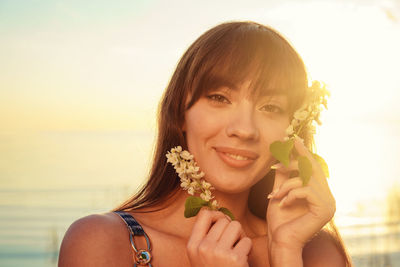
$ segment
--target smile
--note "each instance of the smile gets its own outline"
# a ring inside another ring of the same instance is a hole
[[[229,153],[225,153],[225,155],[226,155],[233,158],[233,159],[238,160],[250,160],[248,159],[250,158],[239,155],[237,155]]]
[[[222,161],[229,166],[235,168],[242,168],[247,167],[254,163],[255,161],[259,156],[258,154],[252,151],[248,150],[238,149],[227,147],[214,147],[215,150]]]

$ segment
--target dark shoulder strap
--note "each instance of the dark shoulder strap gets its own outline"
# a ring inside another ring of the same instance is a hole
[[[133,216],[126,212],[120,211],[115,211],[116,214],[120,216],[127,226],[130,233],[130,240],[132,247],[135,252],[135,260],[134,267],[147,265],[150,267],[152,267],[151,262],[150,264],[151,258],[151,246],[149,238],[145,232],[144,231],[141,225],[135,220]],[[134,240],[134,236],[144,236],[145,239],[147,244],[147,249],[141,249],[139,250],[136,246]]]
[[[115,213],[121,217],[126,224],[130,231],[135,235],[142,236],[144,235],[144,231],[141,225],[135,220],[133,216],[126,212],[122,211],[115,211]]]

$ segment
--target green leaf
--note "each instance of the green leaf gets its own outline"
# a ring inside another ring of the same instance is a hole
[[[326,162],[322,157],[318,155],[313,153],[312,155],[314,159],[318,162],[324,174],[328,179],[329,177],[329,171],[328,166]]]
[[[184,217],[189,218],[197,215],[201,208],[208,205],[208,203],[209,202],[205,201],[199,197],[191,196],[190,196],[186,199],[185,206]]]
[[[270,151],[273,156],[285,166],[287,167],[289,164],[290,158],[290,154],[293,148],[294,142],[292,138],[284,142],[278,141],[273,142],[270,146]]]
[[[307,157],[303,156],[299,156],[298,159],[299,175],[303,182],[303,186],[308,184],[312,174],[312,165],[310,161]]]
[[[235,218],[232,212],[228,209],[224,207],[222,207],[218,209],[220,211],[229,216],[232,220],[232,221],[236,219]]]

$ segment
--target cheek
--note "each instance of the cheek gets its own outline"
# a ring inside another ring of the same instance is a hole
[[[221,124],[219,120],[216,119],[215,114],[210,114],[207,109],[202,108],[195,105],[185,113],[185,120],[184,129],[186,133],[186,139],[189,148],[200,145],[205,143],[203,141],[215,135],[219,130]]]
[[[266,139],[269,144],[275,141],[282,140],[286,135],[286,130],[289,125],[289,118],[282,118],[281,120],[277,120],[265,122],[261,125],[263,125],[261,131],[263,135],[265,141]]]
[[[282,120],[277,126],[279,137],[282,138],[286,136],[287,134],[286,135],[286,130],[289,126],[290,123],[289,118],[286,118]]]

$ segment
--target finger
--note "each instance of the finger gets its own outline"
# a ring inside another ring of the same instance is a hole
[[[233,221],[229,223],[229,224],[226,228],[221,237],[219,241],[217,246],[219,247],[228,248],[232,248],[239,238],[241,238],[245,237],[245,234],[240,223],[237,221]]]
[[[288,166],[284,166],[282,163],[278,163],[272,166],[271,165],[271,169],[280,170],[282,172],[288,172],[299,169],[298,168],[298,161],[296,160],[291,159]]]
[[[298,218],[295,223],[294,220],[288,224],[295,224],[297,228],[299,224],[302,225],[302,231],[297,233],[302,236],[299,237],[300,240],[308,240],[316,233],[320,231],[323,226],[331,220],[335,212],[335,205],[331,205],[323,208],[323,212],[317,213],[309,212]]]
[[[296,150],[299,154],[300,155],[305,156],[309,158],[312,158],[312,155],[308,148],[305,146],[303,140],[299,137],[296,136],[294,139],[294,146]]]
[[[290,172],[295,169],[294,166],[289,165],[288,167],[281,165],[282,166],[276,169],[275,170],[275,180],[273,189],[278,189],[284,181],[286,181],[289,177]],[[295,164],[291,162],[292,165],[297,164],[297,160]]]
[[[250,253],[252,246],[252,240],[248,237],[244,237],[237,243],[233,249],[234,252],[241,255],[247,255]]]
[[[291,172],[296,171],[297,171],[298,167],[298,163],[297,160],[292,160],[289,166],[288,167],[284,167],[283,165],[275,170],[275,180],[274,182],[272,194],[274,194],[278,192],[281,185],[291,177]]]
[[[208,233],[206,237],[209,241],[218,241],[220,238],[225,229],[228,225],[231,222],[226,218],[221,218],[217,220],[215,224],[211,226],[211,228]]]
[[[300,187],[290,191],[280,202],[279,205],[281,207],[288,206],[294,203],[296,200],[301,199],[305,199],[308,203],[313,204],[317,204],[318,199],[316,195],[314,194],[313,193],[310,187]]]
[[[277,192],[275,192],[271,193],[268,197],[269,198],[279,199],[285,196],[290,190],[304,186],[303,185],[302,179],[298,177],[297,177],[286,180],[282,183]]]
[[[313,177],[318,177],[318,179],[323,179],[326,183],[326,178],[319,163],[315,160],[308,148],[307,148],[299,137],[296,137],[295,140],[294,145],[296,150],[299,154],[299,155],[307,157],[310,161],[312,165],[313,175]]]
[[[192,233],[188,242],[190,247],[191,246],[197,246],[204,238],[207,234],[210,229],[211,225],[219,219],[225,218],[226,219],[225,215],[221,212],[217,211],[212,211],[205,208],[202,208],[198,214],[194,225],[192,231]]]
[[[285,181],[289,179],[287,173],[279,172],[278,169],[275,173],[274,186],[273,184],[272,192],[266,197],[270,199],[270,204],[271,204],[276,201],[273,199],[273,195],[277,193],[278,192],[280,187]]]

